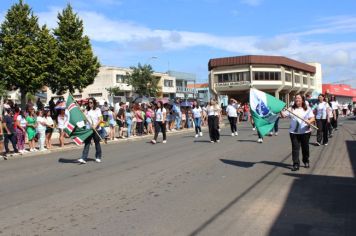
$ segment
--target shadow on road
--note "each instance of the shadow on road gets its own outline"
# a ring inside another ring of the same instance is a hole
[[[356,229],[356,179],[353,177],[347,177],[316,175],[304,174],[284,174],[286,175],[295,178],[287,198],[279,215],[270,230],[269,235],[355,235]],[[346,146],[355,177],[356,171],[356,140],[350,141],[346,140]]]
[[[257,140],[236,140],[239,142],[250,142],[257,143]]]
[[[234,160],[220,159],[223,163],[240,167],[245,168],[250,168],[252,167],[256,164],[262,164],[269,165],[273,166],[278,167],[289,169],[291,169],[291,165],[285,163],[279,162],[266,161],[254,162],[250,162]]]
[[[71,159],[59,158],[58,161],[60,163],[73,163],[78,164],[78,163],[77,159]]]

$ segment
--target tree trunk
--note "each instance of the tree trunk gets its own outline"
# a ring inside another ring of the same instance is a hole
[[[24,110],[25,110],[26,106],[26,101],[27,103],[26,98],[27,91],[24,89],[20,89],[21,97],[21,109]]]

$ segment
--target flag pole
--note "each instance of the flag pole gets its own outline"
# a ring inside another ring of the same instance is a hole
[[[88,121],[87,117],[80,108],[80,107],[77,102],[74,98],[72,94],[70,92],[69,94],[72,98],[75,103],[78,107],[84,118],[86,122],[88,122],[90,125],[89,119]],[[98,130],[94,129],[91,125],[91,129],[97,134],[100,139],[100,141],[104,141],[97,131]]]
[[[315,129],[318,130],[318,127],[314,126],[316,125],[310,124],[304,119],[291,111],[287,110],[289,109],[285,109],[283,110],[289,112],[289,113],[303,121]]]

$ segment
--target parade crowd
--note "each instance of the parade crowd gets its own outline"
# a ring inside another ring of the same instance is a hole
[[[156,99],[151,102],[118,103],[111,106],[106,102],[100,106],[94,98],[88,98],[85,103],[78,104],[87,118],[88,128],[93,128],[96,132],[86,139],[82,156],[78,161],[84,164],[88,158],[89,148],[93,138],[96,149],[95,157],[97,162],[101,162],[102,153],[100,143],[101,139],[105,141],[130,138],[136,136],[152,136],[151,144],[156,144],[159,132],[163,137],[162,143],[167,143],[167,133],[186,128],[195,128],[195,139],[203,136],[202,127],[208,127],[210,143],[220,143],[220,125],[225,114],[229,122],[232,136],[238,136],[237,124],[242,121],[251,122],[253,131],[257,130],[250,114],[250,107],[247,102],[243,104],[232,98],[229,101],[229,105],[224,107],[212,98],[208,104],[203,105],[196,101],[190,102],[177,99],[172,102],[162,99]],[[64,131],[68,116],[64,97],[55,102],[52,98],[48,105],[44,105],[39,98],[35,105],[29,100],[24,109],[8,100],[4,102],[0,125],[0,149],[5,151],[1,154],[5,160],[11,154],[23,154],[51,149],[53,140],[52,134],[57,131],[59,147],[63,147],[67,136]],[[350,112],[340,111],[340,107],[334,96],[326,97],[320,93],[317,103],[313,104],[300,94],[297,94],[287,110],[280,113],[269,135],[278,135],[278,129],[279,117],[283,118],[287,117],[292,118],[289,131],[292,145],[293,170],[298,170],[300,165],[299,160],[299,149],[302,148],[303,161],[306,167],[309,167],[309,142],[311,130],[310,125],[315,123],[318,128],[315,145],[328,145],[328,140],[337,128],[337,122],[339,114],[350,114]],[[263,136],[257,131],[258,137],[257,143],[263,143]],[[287,111],[298,114],[298,118]],[[11,153],[9,147],[11,142],[13,151]]]

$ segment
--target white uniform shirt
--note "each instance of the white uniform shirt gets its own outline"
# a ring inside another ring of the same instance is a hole
[[[200,118],[201,116],[202,109],[199,107],[198,108],[196,107],[192,110],[193,113],[193,117],[196,118]]]
[[[101,110],[98,108],[94,109],[96,110],[92,110],[92,109],[88,111],[86,111],[86,115],[88,120],[90,124],[90,125],[94,125],[97,124],[102,116]],[[101,127],[99,126],[98,125],[97,130],[101,130]],[[86,127],[89,128],[91,127]]]
[[[163,121],[163,117],[166,112],[166,109],[164,108],[161,109],[160,107],[158,110],[157,108],[155,115],[156,121]]]
[[[287,111],[287,112],[283,113],[288,117],[291,118],[290,126],[289,131],[291,133],[298,134],[302,134],[311,132],[311,130],[307,123],[300,119],[295,116]],[[302,108],[298,108],[294,109],[290,108],[287,110],[291,111],[297,115],[305,120],[307,120],[315,116],[313,112],[312,109],[308,108],[309,109],[305,110]]]
[[[331,105],[333,110],[338,110],[339,105],[337,101],[331,101]]]
[[[208,116],[218,116],[220,114],[220,110],[221,108],[217,105],[215,106],[208,106],[207,108],[207,112]]]
[[[235,105],[228,105],[226,109],[226,112],[229,117],[237,117],[237,110]]]
[[[329,108],[330,108],[329,104],[325,102],[322,102],[318,104],[316,108],[317,112],[316,115],[316,119],[327,119],[327,113]]]

